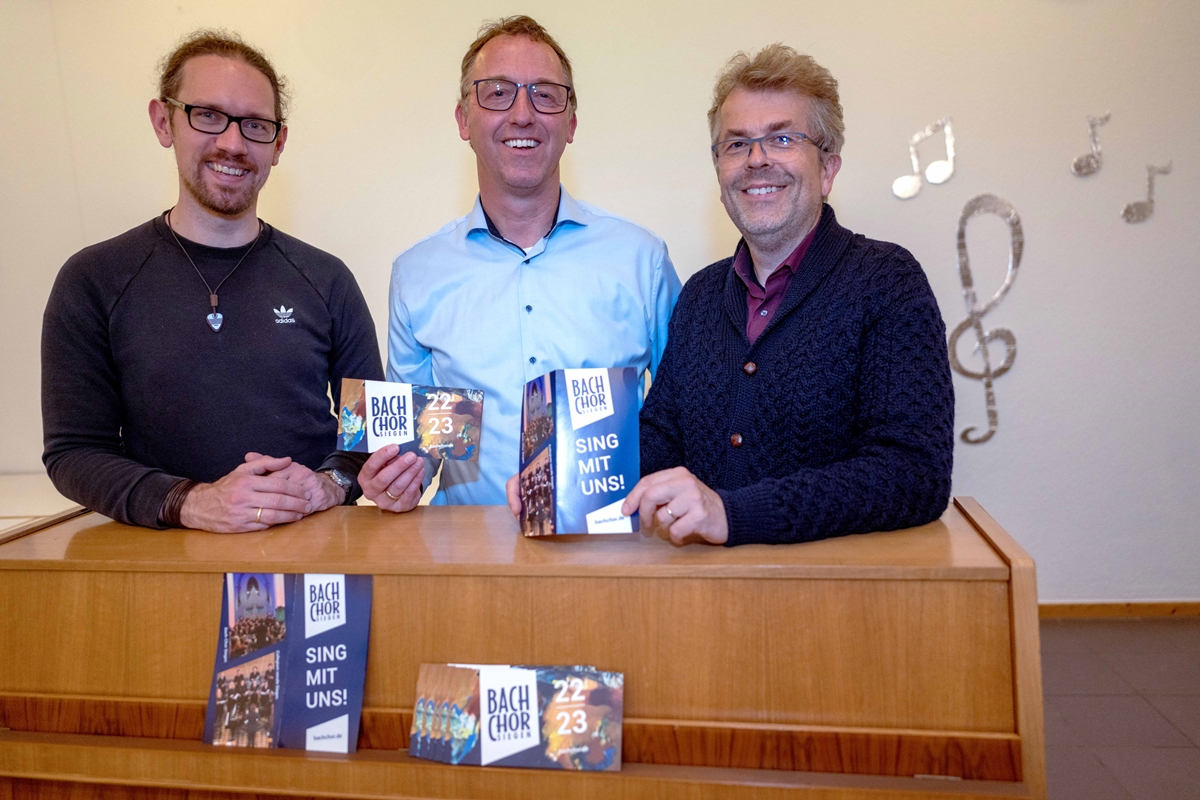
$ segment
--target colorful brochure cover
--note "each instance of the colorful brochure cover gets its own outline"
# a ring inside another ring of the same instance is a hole
[[[374,452],[389,444],[398,444],[402,452],[416,452],[421,455],[457,460],[476,460],[482,432],[483,390],[435,387],[401,383],[344,378],[341,386],[337,448],[342,451]]]
[[[312,574],[228,573],[224,579],[221,626],[203,740],[214,745],[265,748],[281,747],[343,753],[356,751],[366,665],[373,578],[368,575]]]
[[[623,701],[623,673],[601,671],[589,666],[553,667],[517,667],[502,665],[423,664],[419,672],[409,750],[411,756],[453,764],[598,771],[619,771],[621,767],[621,732]]]
[[[519,484],[522,501],[521,528],[525,536],[538,537],[562,534],[596,534],[631,533],[640,530],[636,511],[632,517],[621,515],[620,506],[640,476],[638,412],[640,395],[638,372],[633,368],[555,370],[526,384],[523,405]]]

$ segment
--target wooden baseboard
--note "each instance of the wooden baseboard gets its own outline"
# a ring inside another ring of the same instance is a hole
[[[1090,618],[1172,617],[1200,617],[1200,601],[1173,601],[1157,602],[1080,603],[1044,603],[1039,606],[1039,619]]]
[[[624,719],[622,759],[627,763],[690,767],[793,771],[903,777],[930,775],[978,781],[1022,782],[1022,741],[1015,733],[849,728],[680,721],[628,718]],[[198,701],[54,696],[0,692],[0,728],[18,732],[136,738],[157,742],[198,741],[202,738],[206,705]],[[411,710],[365,708],[358,745],[361,751],[406,751],[412,719]]]
[[[411,758],[404,752],[369,750],[350,755],[216,747],[190,741],[0,732],[0,798],[19,800],[265,800],[272,798],[358,798],[362,800],[402,800],[458,798],[472,800],[570,797],[644,799],[685,798],[692,800],[839,800],[936,798],[940,800],[1034,800],[1046,797],[1025,783],[965,780],[951,781],[920,778],[624,763],[620,773],[452,766]]]

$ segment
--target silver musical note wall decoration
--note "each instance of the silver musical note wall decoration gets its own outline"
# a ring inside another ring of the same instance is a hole
[[[1137,201],[1126,204],[1121,213],[1121,217],[1128,223],[1139,223],[1144,221],[1152,215],[1154,210],[1154,189],[1155,175],[1165,175],[1170,173],[1173,162],[1169,162],[1165,167],[1157,167],[1153,165],[1147,165],[1147,199],[1143,201]]]
[[[982,194],[969,199],[961,211],[957,229],[957,263],[968,317],[954,328],[949,336],[948,347],[950,364],[955,371],[968,378],[981,381],[984,385],[988,425],[987,432],[974,437],[975,426],[962,431],[961,440],[969,444],[980,444],[989,440],[995,433],[998,423],[993,382],[1012,367],[1016,354],[1016,342],[1014,334],[1007,328],[983,329],[983,317],[997,306],[1013,285],[1023,252],[1024,240],[1020,218],[1012,204],[992,194]],[[991,299],[981,305],[978,300],[970,269],[966,240],[966,226],[969,219],[977,214],[996,214],[1004,220],[1009,228],[1011,241],[1007,272],[1003,283]],[[970,370],[960,362],[957,355],[957,341],[969,328],[974,331],[976,343],[975,350],[982,355],[983,369],[979,371]],[[998,366],[993,367],[989,344],[996,341],[1004,342],[1006,348],[1005,355]]]
[[[955,169],[955,142],[950,117],[944,117],[914,134],[909,141],[909,150],[913,173],[899,177],[893,182],[892,191],[898,199],[910,199],[920,192],[922,185],[922,172],[917,146],[940,131],[944,133],[946,158],[934,161],[928,165],[924,171],[924,181],[936,185],[945,183],[953,176]]]
[[[1091,152],[1077,157],[1072,163],[1071,170],[1076,176],[1085,177],[1098,171],[1102,164],[1101,147],[1098,140],[1097,128],[1101,125],[1108,123],[1112,113],[1107,111],[1104,115],[1097,117],[1087,116],[1087,122]]]

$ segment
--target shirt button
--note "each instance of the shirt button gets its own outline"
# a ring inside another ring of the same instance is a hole
[[[536,363],[537,359],[536,358],[531,356],[528,361],[532,364]]]
[[[744,373],[748,376],[752,376],[756,374],[757,368],[756,364],[751,361],[744,364],[743,369]]]
[[[764,309],[760,311],[760,316],[764,316],[764,317],[768,315],[768,310]]]
[[[531,305],[527,305],[526,304],[525,309],[527,312],[531,312],[532,311],[532,307]]]
[[[735,433],[731,435],[730,440],[731,445],[736,448],[741,446],[744,440],[742,435],[739,433]]]

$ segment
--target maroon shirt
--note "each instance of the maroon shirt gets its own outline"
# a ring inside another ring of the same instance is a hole
[[[750,252],[744,241],[740,241],[734,257],[733,268],[747,289],[747,311],[746,334],[748,341],[753,345],[772,319],[812,241],[818,226],[814,226],[812,230],[799,245],[768,277],[765,287],[759,284],[754,273]]]

